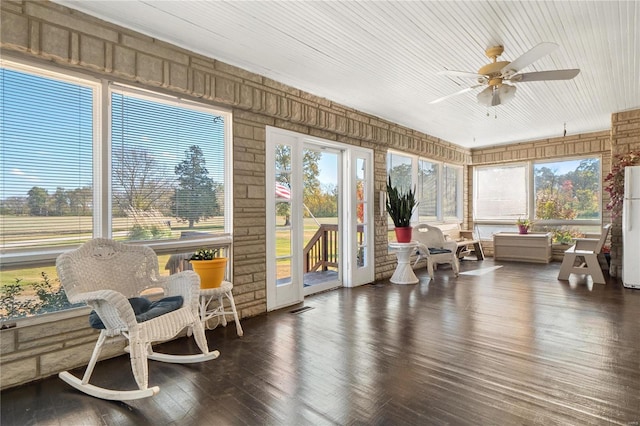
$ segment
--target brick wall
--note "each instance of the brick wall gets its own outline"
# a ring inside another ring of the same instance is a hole
[[[391,148],[457,164],[470,164],[471,151],[452,144],[290,87],[264,77],[108,23],[60,5],[47,2],[1,1],[0,46],[3,58],[15,58],[106,79],[182,96],[231,109],[233,114],[233,190],[234,198],[233,247],[234,295],[241,318],[266,312],[265,127],[269,125],[374,150],[375,208],[379,210],[378,193],[386,189],[386,152]],[[29,322],[20,322],[17,329],[1,331],[1,388],[25,382],[87,363],[96,334],[86,326],[86,312],[75,318],[67,318],[68,313],[58,313]],[[390,278],[395,267],[395,256],[387,254],[386,218],[376,211],[375,236],[376,279]],[[116,344],[108,356],[123,352]],[[52,334],[52,323],[56,331]]]

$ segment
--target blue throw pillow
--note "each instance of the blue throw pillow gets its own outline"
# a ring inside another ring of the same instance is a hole
[[[152,302],[146,298],[142,297],[136,297],[128,299],[132,307],[138,323],[146,321],[175,310],[179,309],[183,303],[183,296],[173,296],[164,298],[155,302]],[[92,311],[89,316],[89,322],[91,327],[97,329],[104,329],[106,328],[96,312]]]

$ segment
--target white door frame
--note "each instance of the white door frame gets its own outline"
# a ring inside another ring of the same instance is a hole
[[[352,287],[374,281],[374,230],[373,150],[340,143],[273,127],[266,126],[266,166],[265,170],[266,206],[266,254],[267,312],[301,302],[304,296],[303,291],[302,257],[303,225],[302,221],[303,205],[302,171],[303,163],[303,150],[306,143],[317,146],[325,146],[342,152],[342,208],[340,212],[341,234],[340,252],[350,254],[340,257],[343,282],[343,286]],[[291,270],[292,286],[286,289],[276,286],[275,243],[276,224],[275,219],[275,146],[284,144],[291,147],[291,240],[292,259]],[[369,248],[365,252],[365,268],[358,268],[356,263],[357,241],[355,237],[357,228],[356,205],[356,158],[367,158],[366,192],[365,217],[369,219],[365,244]]]
[[[374,266],[374,245],[375,239],[374,200],[373,151],[369,149],[351,146],[344,157],[345,190],[343,192],[345,211],[344,219],[350,225],[344,228],[345,241],[343,253],[349,253],[346,257],[346,263],[343,274],[345,287],[354,287],[373,282],[375,273]],[[357,238],[357,228],[358,224],[357,209],[358,200],[356,185],[359,179],[364,183],[363,204],[364,220],[362,224],[365,230],[365,236],[362,247],[360,247]],[[361,248],[363,257],[362,266],[358,265],[358,256],[359,248]],[[361,164],[357,161],[361,159]]]

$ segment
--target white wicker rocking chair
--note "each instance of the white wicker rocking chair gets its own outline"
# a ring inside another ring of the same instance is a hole
[[[203,327],[198,315],[200,285],[198,275],[192,271],[186,271],[165,277],[159,275],[158,261],[155,252],[149,247],[123,244],[112,240],[99,238],[91,240],[76,250],[59,255],[56,264],[58,276],[69,300],[73,303],[85,302],[95,310],[105,327],[101,332],[86,370],[81,380],[66,371],[59,373],[60,378],[77,389],[94,397],[111,400],[131,400],[153,396],[159,392],[159,386],[148,388],[148,359],[174,363],[194,363],[218,358],[219,351],[209,351]],[[121,335],[128,339],[128,346],[133,374],[139,389],[121,391],[108,389],[88,384],[105,340]],[[141,292],[150,288],[162,288],[167,296],[183,296],[182,307],[152,319],[138,323],[133,309],[127,298],[139,297]],[[165,341],[175,336],[186,327],[192,328],[196,343],[203,353],[194,355],[172,355],[153,352],[152,343]]]

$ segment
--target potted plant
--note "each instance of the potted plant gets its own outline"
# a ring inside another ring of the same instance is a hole
[[[206,248],[201,248],[194,253],[189,260],[194,270],[200,277],[200,284],[201,288],[216,288],[220,286],[224,278],[227,258],[221,256],[221,248],[208,249]]]
[[[516,220],[516,224],[518,227],[520,235],[521,234],[527,234],[530,228],[533,224],[533,222],[526,218],[518,218],[517,222]]]
[[[417,205],[415,197],[415,191],[410,189],[405,193],[392,185],[391,180],[389,176],[387,184],[387,192],[386,209],[394,223],[396,236],[397,241],[401,243],[407,243],[411,241],[411,235],[412,229],[410,225],[412,215]]]

